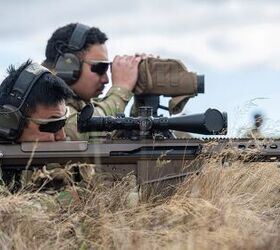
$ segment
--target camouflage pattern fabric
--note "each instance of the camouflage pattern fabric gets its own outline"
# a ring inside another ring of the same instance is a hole
[[[126,106],[129,101],[133,95],[133,93],[126,89],[121,87],[112,86],[104,98],[92,99],[95,108],[94,113],[95,116],[110,116],[108,115],[114,116],[120,112],[124,112]],[[66,136],[73,140],[80,140],[91,141],[94,137],[104,135],[104,133],[99,132],[95,132],[79,133],[77,130],[77,113],[81,111],[86,104],[83,100],[72,100],[66,104],[70,109],[70,117],[65,127]]]
[[[189,96],[179,96],[175,97],[172,97],[169,101],[169,110],[170,114],[178,114],[183,111],[183,109],[190,98]]]
[[[23,187],[33,187],[42,189],[55,190],[57,191],[65,189],[66,186],[72,186],[78,184],[86,187],[86,186],[90,184],[95,173],[93,164],[81,164],[77,163],[73,164],[67,164],[63,166],[57,163],[50,163],[37,170],[26,170],[22,171],[21,180]]]
[[[55,196],[57,201],[61,206],[66,207],[71,204],[80,204],[80,197],[86,190],[93,189],[97,187],[105,188],[106,190],[114,187],[115,183],[121,180],[122,176],[120,176],[102,171],[96,168],[94,164],[67,164],[63,166],[53,163],[36,170],[24,170],[21,175],[22,187],[31,191],[42,191],[47,194]]]
[[[191,97],[197,94],[197,78],[195,73],[189,72],[185,66],[181,61],[172,59],[168,59],[152,58],[143,59],[139,66],[139,70],[137,82],[134,91],[135,95],[146,94],[163,95],[172,97],[185,95]]]
[[[111,186],[114,181],[120,180],[122,176],[115,174],[104,172],[98,168],[96,168],[94,164],[74,163],[76,164],[67,164],[63,166],[57,163],[51,163],[39,169],[35,170],[24,170],[22,174],[22,184],[25,186],[32,186],[37,188],[54,190],[58,191],[60,190],[64,190],[66,186],[70,186],[77,185],[81,187],[87,188],[91,186],[95,185],[99,183],[107,183],[106,186]]]

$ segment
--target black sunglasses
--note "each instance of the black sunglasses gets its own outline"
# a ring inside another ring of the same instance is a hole
[[[104,75],[108,70],[109,68],[112,64],[112,62],[106,61],[96,61],[98,60],[86,61],[84,59],[83,63],[84,62],[90,65],[91,67],[91,71],[94,73],[98,74],[100,76]]]
[[[46,124],[43,124],[39,125],[39,129],[41,132],[56,133],[64,127],[66,123],[66,119],[64,120],[62,120],[50,122]]]
[[[64,116],[57,118],[46,119],[42,119],[30,118],[31,117],[25,118],[33,122],[38,125],[39,125],[39,129],[41,132],[56,133],[64,127],[69,116],[69,109],[67,108]]]

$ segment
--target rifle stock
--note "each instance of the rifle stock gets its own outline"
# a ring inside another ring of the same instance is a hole
[[[232,150],[236,156],[248,153],[245,161],[260,161],[262,162],[279,161],[280,157],[280,140],[262,140],[256,141],[248,139],[237,139],[233,140],[227,139],[207,139],[203,140],[197,139],[169,139],[154,141],[156,140],[143,140],[135,141],[116,139],[108,139],[98,143],[93,144],[83,141],[47,142],[12,144],[10,143],[0,144],[0,165],[3,172],[8,171],[12,172],[27,169],[41,168],[48,163],[57,163],[61,164],[74,163],[86,163],[95,164],[97,168],[101,168],[103,171],[125,175],[131,173],[136,175],[138,184],[150,183],[180,178],[198,171],[203,167],[203,159],[214,154],[219,154],[228,149]]]

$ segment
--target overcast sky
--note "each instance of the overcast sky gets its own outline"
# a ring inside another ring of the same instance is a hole
[[[234,136],[242,129],[250,126],[252,112],[262,111],[267,118],[264,131],[267,135],[280,134],[280,118],[279,105],[280,88],[278,83],[280,68],[280,1],[242,0],[231,1],[213,0],[196,0],[192,1],[182,0],[136,0],[104,0],[100,1],[92,0],[47,0],[30,0],[20,1],[12,0],[6,1],[0,0],[0,79],[5,78],[7,66],[12,63],[18,65],[28,58],[41,62],[44,58],[44,50],[46,42],[56,28],[72,22],[81,22],[91,26],[97,26],[109,36],[108,44],[110,60],[117,54],[128,54],[138,52],[152,53],[163,58],[178,58],[192,71],[205,75],[206,92],[191,100],[184,110],[188,113],[204,112],[208,107],[216,108],[229,113],[230,136]]]

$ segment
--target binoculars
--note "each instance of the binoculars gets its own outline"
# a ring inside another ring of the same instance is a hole
[[[138,78],[134,92],[135,95],[161,95],[169,97],[183,96],[186,95],[190,97],[195,96],[200,93],[204,93],[204,75],[197,75],[196,73],[190,72],[186,68],[183,63],[178,60],[172,59],[146,58],[142,61],[139,66]]]
[[[181,112],[189,99],[200,93],[204,93],[205,89],[204,79],[204,75],[198,75],[192,72],[189,72],[182,62],[178,60],[172,59],[147,58],[141,61],[139,65],[138,79],[134,91],[134,105],[131,111],[131,115],[135,116],[140,106],[152,106],[154,111],[154,116],[158,108],[159,96],[171,97],[168,109],[170,114],[177,114]]]

